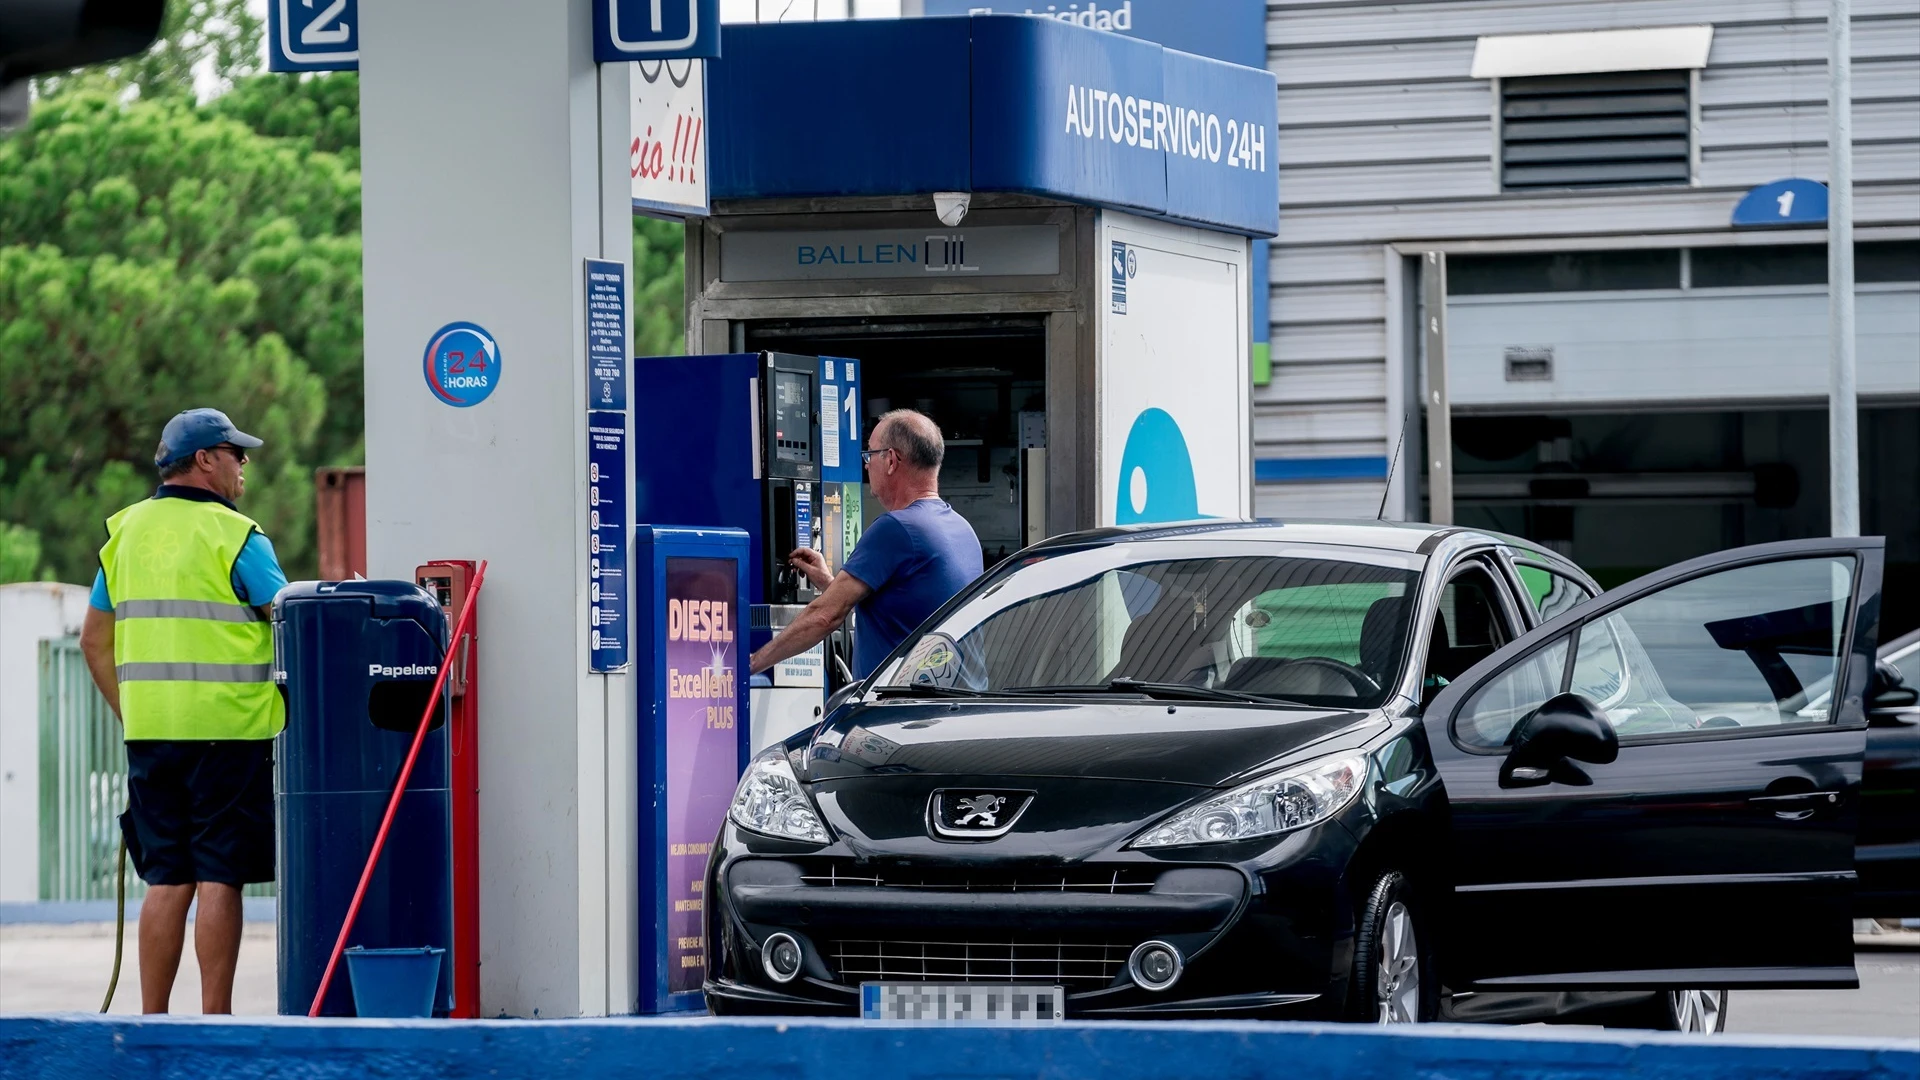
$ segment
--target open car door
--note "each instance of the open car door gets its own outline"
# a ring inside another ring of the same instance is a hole
[[[1854,986],[1850,912],[1866,721],[1863,707],[1877,635],[1883,540],[1864,538],[1796,541],[1736,549],[1676,565],[1575,606],[1477,664],[1435,698],[1423,719],[1450,806],[1452,880],[1443,957],[1445,981],[1460,990]]]

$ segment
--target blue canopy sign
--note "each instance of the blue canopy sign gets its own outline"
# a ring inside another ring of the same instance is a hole
[[[594,58],[597,63],[715,57],[721,55],[719,0],[596,0],[593,7],[594,29]]]
[[[1733,209],[1731,224],[1735,227],[1774,227],[1823,225],[1828,219],[1828,191],[1824,185],[1816,181],[1800,178],[1788,178],[1761,185],[1749,191]]]
[[[358,21],[357,0],[268,0],[269,71],[294,72],[332,70],[358,70]]]

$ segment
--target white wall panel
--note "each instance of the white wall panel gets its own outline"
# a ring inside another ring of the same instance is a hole
[[[1272,289],[1270,296],[1270,314],[1275,325],[1317,322],[1379,320],[1384,310],[1386,291],[1384,281],[1304,285],[1289,285]]]
[[[1256,487],[1254,497],[1255,513],[1257,517],[1283,519],[1371,519],[1376,518],[1385,484],[1381,481],[1262,484]]]
[[[1486,159],[1492,152],[1493,124],[1490,114],[1471,119],[1434,122],[1354,124],[1280,131],[1276,157],[1283,181],[1297,167],[1327,164],[1371,163],[1405,163],[1463,158]],[[1425,172],[1425,165],[1411,167],[1414,171]]]
[[[1394,82],[1371,85],[1348,85],[1305,87],[1282,87],[1279,94],[1280,145],[1293,137],[1293,124],[1342,124],[1490,118],[1493,107],[1489,81],[1468,79],[1463,72],[1457,81],[1416,85]]]
[[[1490,141],[1482,140],[1477,157],[1470,160],[1429,162],[1403,165],[1352,165],[1297,168],[1281,172],[1279,184],[1284,234],[1286,208],[1332,204],[1456,198],[1491,195],[1497,191]]]
[[[1757,22],[1768,23],[1822,17],[1825,7],[1802,0],[1697,0],[1684,4],[1666,0],[1578,0],[1556,3],[1550,0],[1522,3],[1462,0],[1449,3],[1318,4],[1308,8],[1270,4],[1268,39],[1270,46],[1340,45],[1426,38],[1475,38],[1480,35],[1563,32],[1709,23],[1716,25],[1716,38],[1729,25]],[[1912,14],[1912,5],[1900,0],[1854,0],[1855,21]]]
[[[1369,361],[1288,364],[1275,367],[1272,381],[1260,397],[1265,400],[1294,404],[1309,403],[1364,402],[1383,400],[1386,392],[1384,361]]]
[[[1733,147],[1768,147],[1791,146],[1817,147],[1824,153],[1829,122],[1824,100],[1816,105],[1766,105],[1754,107],[1704,109],[1699,140],[1704,150]],[[1920,93],[1915,98],[1900,100],[1855,101],[1852,109],[1854,142],[1857,147],[1867,144],[1920,140]],[[1915,90],[1920,92],[1920,71],[1915,72]]]
[[[1262,401],[1256,403],[1253,428],[1256,445],[1281,447],[1288,454],[1318,454],[1312,448],[1315,443],[1370,441],[1377,444],[1385,442],[1388,425],[1383,410],[1378,404],[1342,405],[1293,404],[1284,402]]]
[[[1708,68],[1701,73],[1699,98],[1703,109],[1745,105],[1800,103],[1824,108],[1829,84],[1824,57],[1816,62],[1745,67]],[[1853,68],[1853,97],[1857,108],[1864,102],[1882,100],[1911,100],[1920,95],[1920,57],[1908,57],[1872,62],[1856,62]]]
[[[1321,283],[1379,281],[1384,270],[1380,245],[1295,246],[1289,242],[1288,210],[1282,205],[1281,235],[1270,247],[1270,282],[1276,286],[1298,283]]]
[[[1272,342],[1272,356],[1276,365],[1297,361],[1317,361],[1359,359],[1376,360],[1385,356],[1385,335],[1383,322],[1375,321],[1349,323],[1309,324],[1277,327]]]
[[[1824,145],[1774,148],[1703,149],[1701,157],[1700,179],[1703,186],[1749,187],[1787,176],[1799,176],[1824,181],[1827,176],[1827,152]],[[1856,144],[1852,150],[1855,184],[1906,180],[1920,175],[1920,141],[1890,144]]]
[[[1642,294],[1559,294],[1523,297],[1454,297],[1449,306],[1449,391],[1455,406],[1588,405],[1625,401],[1689,402],[1741,400],[1818,399],[1826,393],[1827,296],[1823,286],[1756,289],[1713,289]],[[1920,394],[1920,286],[1862,285],[1857,295],[1858,386],[1863,395]],[[1508,346],[1551,346],[1554,350],[1552,381],[1508,382],[1504,374],[1504,349]]]

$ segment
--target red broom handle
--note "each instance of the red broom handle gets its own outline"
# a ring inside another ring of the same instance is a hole
[[[482,560],[469,587],[461,614],[450,640],[449,650],[442,662],[426,707],[399,775],[344,921],[308,1013],[308,1017],[318,1017],[381,854],[390,829],[453,663],[475,610],[473,602],[481,588],[488,564]]]

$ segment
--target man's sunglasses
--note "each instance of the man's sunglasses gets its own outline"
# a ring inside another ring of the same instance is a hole
[[[887,447],[888,448],[872,449],[862,451],[861,457],[863,465],[870,464],[875,456],[890,453],[893,448]]]
[[[247,452],[244,448],[230,444],[219,444],[213,447],[209,448],[209,452],[225,451],[231,453],[237,462],[243,465],[249,462],[250,458]]]

